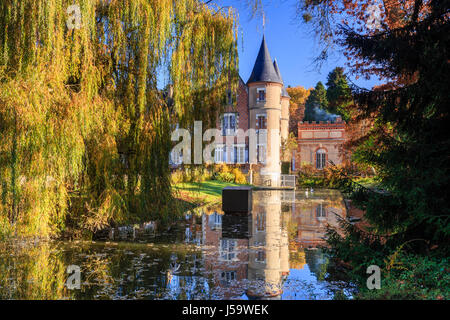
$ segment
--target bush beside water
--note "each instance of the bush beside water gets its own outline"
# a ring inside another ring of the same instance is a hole
[[[356,295],[355,299],[384,300],[446,300],[450,299],[450,270],[449,259],[436,259],[431,257],[402,253],[394,261],[388,261],[382,271],[381,288],[378,290],[368,290],[363,285],[360,292]]]
[[[189,182],[193,182],[200,183],[205,181],[214,180],[230,183],[243,184],[247,184],[247,178],[245,174],[237,167],[233,168],[225,164],[217,164],[219,165],[199,167],[195,166],[187,166],[183,168],[178,169],[171,174],[171,180],[172,184],[175,184]]]
[[[338,189],[341,185],[341,176],[351,177],[353,181],[354,181],[367,187],[373,187],[378,184],[377,177],[367,170],[362,171],[347,164],[328,166],[321,170],[316,169],[312,164],[302,164],[298,172],[298,176],[297,183],[299,187],[305,187]]]

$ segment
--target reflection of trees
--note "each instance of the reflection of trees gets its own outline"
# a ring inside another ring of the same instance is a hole
[[[36,246],[31,245],[25,246],[0,244],[0,299],[111,299],[120,297],[129,299],[138,298],[173,298],[194,297],[205,292],[206,282],[196,280],[191,271],[193,264],[190,258],[198,252],[190,246],[178,245],[157,245],[150,247],[140,244],[120,244],[112,246],[105,244],[95,244],[86,242],[74,244],[60,243],[41,243]],[[67,276],[66,267],[73,264],[81,267],[81,290],[67,290],[66,285]],[[160,272],[170,269],[174,262],[174,254],[180,267],[173,277],[172,283],[168,283],[165,272]]]
[[[305,253],[305,258],[306,262],[308,265],[310,270],[316,277],[319,281],[324,281],[327,273],[328,263],[329,265],[329,260],[323,252],[324,251],[318,250],[306,250]]]
[[[66,270],[66,266],[63,261],[61,252],[52,250],[52,246],[48,244],[43,244],[36,247],[29,245],[24,246],[20,244],[12,246],[4,244],[0,244],[0,299],[55,299],[70,298],[71,294],[65,287],[65,282],[67,278]]]
[[[304,265],[306,264],[305,253],[304,249],[300,249],[297,251],[291,251],[290,254],[290,264],[291,268],[296,269],[303,269]]]

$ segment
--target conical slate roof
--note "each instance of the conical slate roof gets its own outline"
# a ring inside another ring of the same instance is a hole
[[[258,82],[273,82],[282,84],[282,81],[275,69],[273,65],[267,45],[263,35],[263,39],[252,73],[247,83]]]
[[[282,77],[276,59],[275,59],[273,64],[274,66],[274,68],[283,85],[281,93],[281,96],[284,97],[290,98],[290,97],[284,85],[284,80],[283,82]]]

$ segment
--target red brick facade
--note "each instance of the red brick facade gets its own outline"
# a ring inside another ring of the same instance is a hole
[[[241,78],[239,78],[239,83],[237,95],[236,100],[236,105],[230,105],[226,106],[224,113],[236,113],[238,117],[237,120],[237,129],[242,129],[245,133],[249,128],[249,118],[248,95],[248,89],[247,87]],[[221,130],[221,114],[217,117],[216,128]],[[237,143],[237,139],[235,136],[233,139],[233,143]]]
[[[321,169],[317,162],[318,152],[319,151],[325,154],[325,162],[328,166],[331,162],[334,164],[341,164],[343,160],[340,150],[340,148],[346,138],[345,129],[346,125],[340,117],[334,122],[298,122],[298,147],[295,153],[295,170],[299,169],[301,165],[309,164],[313,166],[317,169]]]

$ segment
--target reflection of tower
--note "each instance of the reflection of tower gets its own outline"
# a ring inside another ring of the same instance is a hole
[[[248,270],[248,277],[249,283],[247,295],[252,298],[279,298],[282,292],[282,285],[283,277],[289,273],[289,261],[288,236],[286,231],[282,230],[281,221],[281,204],[280,191],[262,191],[254,194],[253,203],[253,226],[250,241],[250,246]]]
[[[280,253],[280,265],[283,278],[284,277],[286,277],[289,273],[289,245],[288,234],[287,230],[283,229],[281,235],[281,239],[280,246],[281,244]]]

